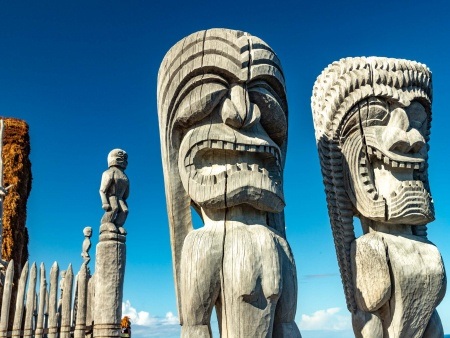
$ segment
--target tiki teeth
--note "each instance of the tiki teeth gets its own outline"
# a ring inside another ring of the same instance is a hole
[[[376,157],[380,160],[381,160],[383,156],[381,152],[377,150],[376,153]]]
[[[222,172],[216,175],[218,181],[220,181],[226,178],[227,174],[225,171]]]
[[[371,155],[373,154],[373,150],[372,147],[367,147],[367,152],[370,156]]]
[[[250,170],[253,171],[258,171],[259,165],[257,164],[253,164],[251,165],[250,166]]]
[[[389,164],[390,160],[387,156],[385,156],[383,157],[383,161],[385,164]]]
[[[398,165],[398,162],[394,161],[391,161],[391,166],[394,168],[398,167],[399,163]]]
[[[413,169],[418,170],[420,167],[420,165],[418,164],[414,164],[414,165]]]
[[[248,170],[248,167],[246,163],[239,163],[238,166],[242,171],[244,171]]]
[[[239,151],[245,151],[245,145],[237,144],[236,146],[236,150]]]
[[[403,162],[399,162],[399,167],[401,168],[405,168],[405,163]]]
[[[412,168],[412,164],[410,163],[406,163],[406,168],[411,169]]]

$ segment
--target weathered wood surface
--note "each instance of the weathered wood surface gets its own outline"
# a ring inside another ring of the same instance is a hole
[[[158,76],[158,106],[166,193],[177,298],[183,337],[211,337],[210,320],[212,308],[216,307],[222,337],[301,337],[294,319],[296,310],[297,285],[295,264],[285,236],[283,183],[282,178],[287,142],[287,106],[283,71],[276,55],[264,41],[247,33],[225,29],[212,29],[192,34],[179,42],[165,55]],[[204,226],[194,231],[192,226],[191,205],[202,215]]]
[[[82,264],[78,277],[78,284],[79,290],[77,300],[77,311],[74,311],[73,290],[73,274],[71,266],[67,270],[62,283],[62,303],[58,310],[58,294],[59,268],[56,262],[52,265],[50,273],[50,282],[47,286],[46,271],[44,264],[40,264],[40,271],[38,280],[37,265],[33,263],[30,270],[28,262],[24,265],[20,275],[17,291],[17,298],[14,304],[10,301],[14,271],[14,262],[10,261],[5,276],[5,286],[3,292],[3,301],[0,316],[0,337],[47,337],[51,338],[64,337],[69,338],[73,336],[78,338],[85,337],[87,332],[92,330],[91,323],[87,324],[88,294],[87,290],[90,277],[86,264]],[[76,312],[76,317],[72,319],[72,314]],[[14,313],[10,309],[15,309]],[[11,316],[15,316],[12,321]]]
[[[435,309],[445,295],[446,283],[445,271],[439,250],[427,239],[426,224],[434,219],[434,209],[428,181],[428,144],[430,132],[432,90],[431,73],[425,65],[406,60],[374,57],[342,59],[328,66],[318,78],[314,86],[312,101],[313,117],[330,217],[343,284],[349,309],[352,313],[354,330],[356,337],[436,338],[443,337],[442,325]],[[356,240],[353,228],[353,216],[359,216],[365,234]]]

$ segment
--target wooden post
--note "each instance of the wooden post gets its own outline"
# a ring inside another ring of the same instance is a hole
[[[29,268],[29,264],[30,263],[26,262],[22,270],[19,282],[17,299],[16,300],[16,304],[15,311],[14,320],[13,324],[12,337],[15,338],[21,337],[22,322],[24,310],[24,303],[26,283],[28,276]]]
[[[44,313],[45,309],[47,285],[45,267],[43,263],[41,263],[40,270],[40,281],[39,302],[36,327],[36,329],[35,338],[41,338],[43,337],[44,325]]]
[[[4,288],[3,291],[2,304],[0,318],[0,337],[8,337],[8,331],[9,315],[11,298],[13,282],[14,270],[14,262],[12,259],[9,263],[6,271]]]
[[[32,268],[31,266],[30,276],[27,295],[26,303],[25,316],[25,320],[23,337],[33,337],[33,321],[35,297],[36,293],[36,288],[37,270],[36,263],[33,263]]]
[[[48,338],[57,338],[58,330],[58,325],[57,304],[58,300],[57,296],[58,286],[59,268],[57,262],[54,262],[51,269],[50,276],[50,280],[48,308]]]
[[[70,333],[71,325],[70,321],[72,297],[73,277],[73,273],[71,263],[66,272],[63,285],[63,291],[61,313],[61,319],[60,338],[70,338]]]
[[[120,326],[122,312],[121,306],[123,295],[123,286],[125,270],[126,256],[126,246],[125,242],[126,238],[124,235],[107,232],[100,234],[100,240],[96,248],[95,284],[94,295],[95,301],[94,314],[94,337],[98,338],[102,337],[106,338],[121,337]]]
[[[88,276],[87,266],[84,262],[81,267],[77,280],[78,288],[77,311],[75,322],[75,327],[74,338],[84,338],[85,336],[86,321],[87,305],[87,298]]]

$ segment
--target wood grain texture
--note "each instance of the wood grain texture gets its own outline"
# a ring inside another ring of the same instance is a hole
[[[163,164],[177,299],[183,337],[211,337],[210,316],[215,306],[222,337],[301,337],[294,320],[296,308],[297,285],[295,264],[285,236],[284,216],[283,171],[286,152],[287,107],[283,72],[277,56],[265,42],[247,33],[225,29],[212,29],[191,34],[171,48],[162,62],[158,76],[158,106]],[[194,230],[192,224],[191,207],[201,214],[204,223],[201,228]]]
[[[426,224],[434,220],[434,208],[428,180],[428,156],[432,98],[431,73],[426,66],[413,61],[376,57],[345,58],[328,66],[318,78],[314,86],[312,101],[313,117],[331,224],[348,307],[352,313],[353,327],[356,337],[366,338],[371,337],[443,337],[442,325],[435,309],[445,295],[446,283],[445,269],[439,251],[427,238]],[[360,217],[364,235],[356,240],[353,228],[353,216]]]

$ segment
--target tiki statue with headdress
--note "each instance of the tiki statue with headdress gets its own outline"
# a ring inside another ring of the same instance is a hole
[[[427,223],[434,221],[434,210],[429,186],[427,169],[432,101],[431,73],[425,65],[407,60],[373,57],[343,59],[328,66],[318,78],[314,86],[312,101],[313,117],[334,240],[348,307],[352,314],[353,327],[356,337],[397,338],[443,337],[442,325],[435,309],[445,295],[446,281],[445,270],[439,250],[427,239]],[[353,216],[360,218],[363,235],[355,240]]]
[[[283,182],[283,170],[286,151],[287,131],[287,107],[284,76],[279,60],[271,48],[260,39],[247,33],[225,29],[212,29],[195,33],[183,39],[171,48],[162,62],[158,76],[158,106],[163,164],[178,308],[183,337],[211,337],[210,319],[212,310],[216,307],[221,337],[301,337],[294,321],[297,297],[296,269],[289,246],[285,238]],[[192,210],[200,214],[204,224],[198,229],[192,228]]]

